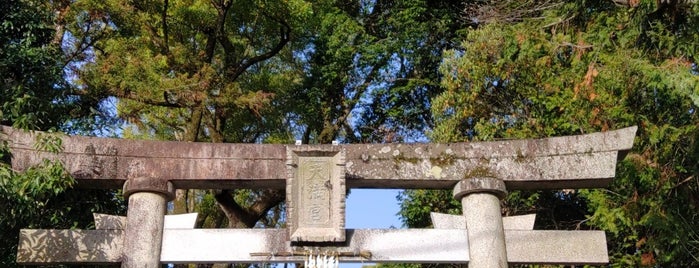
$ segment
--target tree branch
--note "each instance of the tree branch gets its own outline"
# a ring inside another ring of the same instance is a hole
[[[216,6],[218,10],[219,16],[217,23],[216,38],[221,45],[223,49],[224,53],[224,58],[225,66],[233,66],[237,59],[237,52],[234,46],[230,40],[225,34],[225,25],[226,19],[229,9],[229,5],[223,3]]]
[[[162,53],[165,55],[169,55],[169,33],[167,21],[167,13],[169,6],[169,0],[164,0],[163,9],[161,14],[163,33],[163,42]]]
[[[250,206],[249,211],[252,215],[255,215],[255,222],[259,221],[262,218],[274,207],[285,200],[285,196],[284,191],[276,190],[264,190],[256,201]]]
[[[235,200],[231,194],[230,190],[222,190],[214,195],[215,199],[228,219],[229,220],[228,227],[231,228],[252,228],[257,221],[254,216],[239,205]]]
[[[247,209],[244,208],[237,203],[229,190],[222,190],[214,196],[217,202],[229,220],[229,228],[252,228],[260,219],[266,215],[268,211],[286,199],[283,191],[273,190],[266,190],[262,191],[257,200]]]
[[[191,112],[191,116],[186,129],[185,136],[185,141],[190,142],[196,142],[201,128],[201,119],[202,121],[204,107],[202,105],[198,107],[193,107]]]
[[[541,27],[542,28],[548,28],[561,24],[565,23],[569,21],[570,21],[576,17],[576,15],[573,15],[565,19],[559,19],[558,21],[550,23]]]
[[[66,23],[65,19],[70,10],[70,5],[71,1],[67,0],[62,0],[58,1],[53,1],[55,13],[56,13],[56,20],[54,26],[55,34],[54,32],[54,37],[51,42],[52,45],[60,46],[63,42],[63,38],[65,33],[65,29]]]
[[[207,111],[207,114],[205,123],[209,130],[209,135],[211,139],[211,142],[216,143],[221,143],[225,141],[221,132],[222,127],[221,123],[223,122],[218,113],[218,109],[223,109],[219,107],[215,107],[213,112]]]
[[[341,104],[342,108],[340,116],[338,116],[334,122],[326,120],[322,129],[318,137],[318,142],[323,143],[329,143],[334,139],[340,129],[345,125],[347,120],[363,95],[374,80],[379,70],[378,66],[382,66],[386,61],[384,58],[384,62],[374,65],[362,84],[358,86],[355,94],[350,100],[343,100]]]
[[[267,52],[250,58],[241,60],[236,66],[229,71],[229,75],[231,82],[235,80],[244,72],[251,66],[259,62],[264,61],[278,54],[283,48],[290,40],[291,28],[284,20],[276,19],[268,15],[264,15],[267,17],[277,22],[281,25],[280,30],[280,38],[278,43],[272,48]]]

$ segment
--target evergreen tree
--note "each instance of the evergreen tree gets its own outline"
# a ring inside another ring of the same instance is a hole
[[[432,112],[437,124],[430,138],[443,142],[545,137],[588,133],[638,125],[639,129],[633,151],[619,164],[617,176],[607,190],[512,192],[505,202],[507,214],[538,213],[537,228],[554,229],[600,229],[607,232],[612,266],[697,266],[697,227],[699,186],[696,179],[697,96],[699,88],[696,63],[698,58],[697,51],[699,7],[696,3],[648,1],[621,3],[582,1],[558,4],[515,22],[492,20],[470,31],[461,48],[449,52],[442,66],[444,92],[434,99]],[[444,193],[410,191],[403,194],[401,215],[409,226],[425,225],[428,217],[424,205],[445,198]],[[447,202],[437,210],[457,212],[460,208],[456,202]]]
[[[85,115],[75,101],[68,96],[68,84],[64,79],[63,69],[68,61],[61,50],[60,34],[56,30],[52,3],[30,0],[8,0],[0,13],[0,76],[4,80],[0,84],[0,123],[27,130],[49,130],[68,129],[66,123],[72,118]],[[0,267],[14,267],[17,249],[19,230],[23,228],[86,228],[94,223],[90,212],[119,213],[124,211],[124,204],[113,191],[73,190],[74,181],[59,163],[47,161],[20,173],[12,169],[9,162],[12,153],[7,143],[1,143],[0,148],[0,208],[0,241]],[[56,152],[62,149],[60,137],[48,134],[37,141],[41,145],[37,149]]]

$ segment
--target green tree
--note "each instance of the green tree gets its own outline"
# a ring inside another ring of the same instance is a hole
[[[67,62],[61,47],[60,34],[57,33],[53,5],[44,1],[22,0],[8,0],[0,13],[0,77],[4,78],[0,86],[0,123],[28,130],[67,129],[66,122],[73,117],[85,115],[67,95],[68,83],[64,80],[63,69]],[[125,209],[113,191],[79,191],[72,189],[74,181],[65,171],[60,163],[46,161],[23,172],[15,172],[10,165],[11,150],[5,142],[0,147],[0,205],[3,209],[0,213],[0,238],[3,242],[0,246],[0,266],[7,267],[16,266],[15,260],[19,230],[23,228],[86,228],[94,222],[89,212],[115,213]],[[38,141],[41,146],[36,149],[51,151],[61,151],[60,137],[45,135]]]
[[[62,53],[60,49],[60,44],[54,43],[53,19],[48,5],[38,1],[10,0],[0,15],[0,72],[3,78],[0,88],[2,92],[0,96],[0,123],[7,125],[12,125],[23,128],[44,129],[55,127],[65,118],[65,107],[53,103],[60,102],[65,96],[65,84],[62,78]]]
[[[86,107],[95,107],[108,98],[117,98],[117,117],[128,123],[123,136],[129,138],[217,142],[291,142],[294,136],[300,136],[307,142],[329,143],[333,139],[356,142],[401,140],[388,137],[394,132],[422,131],[423,125],[431,123],[428,99],[441,91],[441,86],[435,81],[442,51],[455,45],[456,29],[462,28],[459,13],[462,3],[447,3],[375,1],[169,1],[136,2],[83,0],[74,2],[64,15],[69,38],[66,45],[84,64],[71,69],[79,79],[73,92]],[[174,212],[200,211],[199,227],[251,227],[257,224],[279,227],[284,197],[281,191],[213,190],[178,191]]]
[[[514,21],[494,20],[481,24],[469,32],[460,49],[450,51],[442,66],[442,83],[447,90],[433,99],[432,113],[437,123],[430,138],[443,142],[487,140],[506,138],[532,138],[587,133],[638,125],[639,131],[633,150],[619,165],[617,176],[607,190],[513,192],[505,201],[508,214],[538,212],[537,228],[576,229],[601,229],[607,232],[612,266],[696,266],[699,260],[696,255],[698,242],[697,226],[699,186],[696,179],[697,98],[699,91],[697,43],[699,39],[699,5],[695,3],[642,1],[596,2],[579,1],[554,5]],[[409,190],[401,198],[403,205],[401,215],[407,224],[425,224],[428,210],[423,207],[440,194]],[[451,204],[438,210],[459,210]]]
[[[320,2],[314,6],[314,19],[308,29],[304,50],[298,52],[307,60],[304,64],[307,71],[303,85],[290,96],[290,100],[298,100],[294,104],[297,123],[303,126],[302,139],[306,142],[330,143],[334,138],[346,142],[393,142],[424,137],[424,130],[432,125],[429,109],[430,98],[442,91],[442,87],[437,83],[439,75],[437,71],[443,50],[453,48],[464,23],[459,18],[459,10],[463,10],[463,4],[415,0],[411,1],[382,1]]]
[[[435,76],[442,50],[453,46],[454,33],[443,38],[438,32],[449,33],[459,25],[457,4],[428,4],[425,0],[397,4],[390,1],[363,2],[323,1],[314,2],[294,1],[172,1],[125,4],[121,1],[83,1],[72,3],[68,18],[74,18],[65,27],[72,35],[71,51],[82,51],[87,62],[76,71],[79,81],[74,93],[89,107],[111,97],[117,97],[118,117],[128,122],[124,137],[190,141],[231,142],[291,142],[296,133],[307,142],[329,143],[334,138],[345,137],[346,141],[383,141],[380,129],[405,128],[415,130],[431,120],[427,112],[430,98],[442,89],[430,76]],[[209,200],[206,194],[212,194],[223,211],[210,217],[203,215],[201,222],[232,227],[251,227],[270,213],[279,215],[284,195],[279,191],[254,192],[237,190],[233,191],[179,192],[175,212],[191,211],[200,204],[214,204],[210,202],[197,203],[192,200]],[[397,35],[401,30],[412,30],[415,34]],[[353,123],[353,112],[364,118]],[[436,34],[430,26],[441,25]],[[387,90],[382,87],[392,87],[403,91]],[[200,208],[213,213],[214,208]]]
[[[271,105],[283,87],[297,83],[299,72],[293,68],[290,42],[302,21],[310,11],[309,4],[302,1],[160,1],[126,3],[122,1],[86,1],[72,3],[67,28],[75,38],[75,52],[86,43],[79,40],[89,40],[85,53],[91,55],[90,60],[78,69],[79,85],[73,93],[83,101],[96,103],[109,98],[117,98],[117,117],[128,123],[128,127],[124,132],[124,137],[169,140],[223,142],[288,142],[292,140],[288,128],[283,120],[284,110]],[[199,226],[218,227],[252,227],[285,198],[282,191],[191,191],[179,190],[173,212],[178,213],[194,210],[201,205],[201,211],[213,213],[200,217]],[[219,205],[224,211],[215,210]]]

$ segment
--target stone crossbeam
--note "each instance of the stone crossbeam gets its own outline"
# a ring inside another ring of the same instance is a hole
[[[36,265],[58,263],[68,264],[73,263],[108,264],[121,262],[123,249],[123,230],[67,230],[45,229],[32,230],[30,229],[24,229],[20,231],[20,238],[16,261],[20,265]]]
[[[286,238],[287,229],[165,229],[161,258],[161,263],[213,263],[217,262],[236,263],[265,263],[304,262],[304,256],[281,256],[287,253],[314,249],[291,247]],[[330,248],[321,248],[322,251],[353,252],[371,252],[371,258],[355,257],[342,257],[341,262],[422,263],[469,263],[467,229],[409,229],[351,230],[347,232],[347,242]],[[21,264],[72,263],[119,263],[122,249],[123,231],[117,230],[21,230],[17,262]],[[606,264],[608,260],[605,234],[601,231],[543,231],[507,230],[505,234],[509,264]]]
[[[615,175],[615,164],[632,146],[637,127],[591,134],[530,140],[519,140],[442,144],[359,144],[339,145],[303,145],[322,149],[337,146],[345,152],[345,177],[348,188],[397,188],[450,189],[458,181],[472,177],[494,177],[504,180],[508,190],[527,189],[593,188],[606,186]],[[8,141],[12,154],[12,168],[22,170],[41,162],[43,158],[58,159],[78,181],[78,188],[120,188],[127,179],[142,177],[169,180],[177,189],[200,188],[266,188],[285,189],[287,149],[293,145],[188,143],[159,141],[147,141],[71,136],[62,136],[63,152],[56,154],[36,151],[34,146],[38,132],[26,132],[2,126],[0,140]]]
[[[435,229],[466,229],[466,221],[464,215],[454,215],[431,212],[430,214],[431,220]],[[524,215],[510,216],[502,217],[504,230],[533,230],[536,218],[536,214],[528,214]]]
[[[126,228],[127,216],[118,216],[106,214],[93,213],[93,217],[95,222],[95,229],[116,230],[122,230]],[[198,213],[185,213],[187,214],[167,215],[164,216],[164,229],[194,229]]]

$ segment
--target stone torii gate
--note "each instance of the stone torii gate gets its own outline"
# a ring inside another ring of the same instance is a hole
[[[121,263],[122,267],[158,267],[160,263],[273,262],[302,262],[309,253],[330,252],[344,261],[450,263],[468,263],[470,267],[505,267],[509,264],[603,264],[608,262],[605,233],[601,231],[554,231],[516,230],[503,227],[500,202],[508,190],[595,188],[604,187],[614,178],[616,162],[624,157],[633,144],[636,127],[601,133],[531,140],[437,144],[270,145],[260,144],[226,144],[144,141],[68,136],[62,136],[64,150],[57,155],[33,149],[37,132],[29,133],[2,126],[0,139],[8,141],[12,154],[12,168],[23,170],[45,158],[60,160],[78,182],[77,187],[118,189],[123,187],[128,203],[125,229],[73,230],[21,230],[17,262],[22,264],[71,263]],[[173,189],[196,189],[262,188],[287,189],[287,229],[163,229],[166,203],[173,198]],[[352,230],[344,228],[345,196],[347,188],[453,189],[455,198],[462,202],[466,228],[442,229],[384,229]]]

